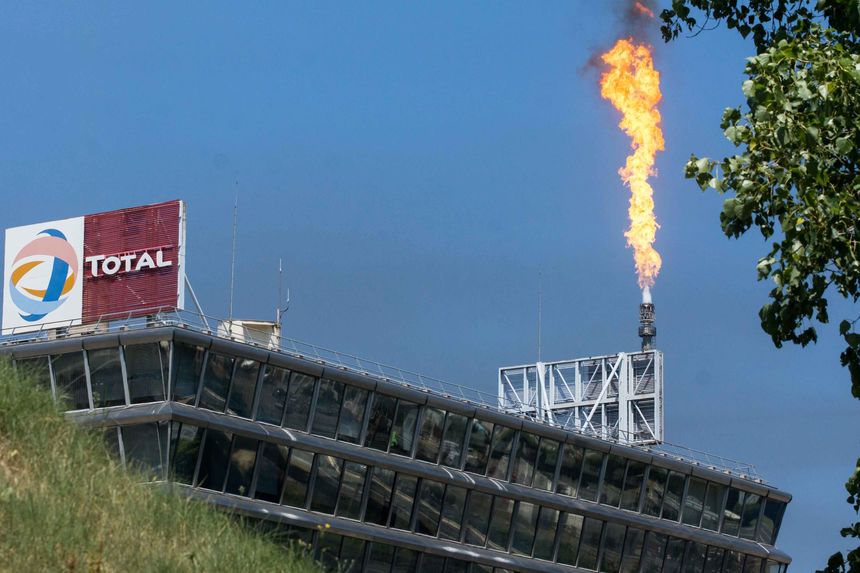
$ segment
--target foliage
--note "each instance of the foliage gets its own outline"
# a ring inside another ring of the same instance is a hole
[[[311,572],[320,570],[309,558],[295,550],[287,550],[275,543],[274,535],[255,531],[209,506],[140,483],[145,477],[126,472],[108,453],[101,434],[66,420],[51,399],[50,392],[35,386],[0,359],[0,539],[0,571],[150,571],[154,572],[235,571],[262,571]]]
[[[778,348],[786,341],[804,345],[817,340],[816,323],[829,323],[828,297],[837,294],[855,305],[860,297],[860,262],[858,248],[860,217],[860,24],[860,0],[701,0],[676,0],[661,15],[664,40],[676,39],[684,30],[696,34],[722,22],[745,37],[752,35],[758,54],[747,61],[742,89],[747,107],[726,109],[721,124],[726,138],[741,151],[720,161],[692,156],[685,168],[685,176],[695,179],[700,188],[734,193],[725,200],[720,219],[725,235],[737,238],[755,227],[771,245],[769,252],[757,262],[758,280],[772,280],[775,285],[760,312],[762,326]],[[852,394],[860,399],[860,334],[855,327],[860,317],[848,316],[839,322],[839,332],[846,344],[840,360],[850,371]],[[860,547],[844,555],[837,553],[830,559],[825,572],[860,571]],[[849,504],[860,513],[860,460],[846,485]],[[860,521],[841,530],[842,536],[860,538]]]

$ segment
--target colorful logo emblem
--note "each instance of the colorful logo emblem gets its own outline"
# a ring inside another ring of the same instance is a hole
[[[11,299],[23,320],[30,322],[38,321],[57,309],[67,300],[78,279],[78,258],[75,250],[61,231],[50,228],[39,233],[37,237],[25,245],[18,253],[12,263],[12,270],[8,286]],[[48,265],[51,271],[46,272]]]

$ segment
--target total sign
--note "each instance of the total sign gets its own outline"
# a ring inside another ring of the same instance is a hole
[[[180,200],[7,229],[5,236],[4,281],[2,329],[4,334],[47,328],[68,326],[123,317],[149,314],[160,308],[183,308],[184,287],[185,205]]]

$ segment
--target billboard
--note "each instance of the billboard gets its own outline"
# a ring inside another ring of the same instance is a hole
[[[4,334],[41,329],[47,325],[68,326],[90,323],[109,315],[135,316],[149,314],[159,307],[182,308],[184,303],[185,206],[179,200],[6,229],[5,239],[4,282],[2,328]]]

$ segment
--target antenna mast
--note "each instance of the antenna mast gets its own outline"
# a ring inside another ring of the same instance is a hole
[[[542,340],[542,272],[539,272],[538,289],[538,333],[537,339],[538,345],[537,352],[538,358],[538,362],[541,362]]]
[[[290,289],[287,287],[287,297],[285,302],[282,295],[283,288],[283,272],[282,259],[279,257],[279,262],[278,271],[279,275],[278,294],[278,298],[276,310],[276,322],[279,329],[281,328],[283,315],[290,309]]]
[[[237,187],[236,193],[233,214],[232,245],[230,284],[230,293],[228,319],[232,327],[234,296],[235,274],[237,235],[237,221],[239,192]],[[236,185],[238,186],[238,181],[236,181]]]

